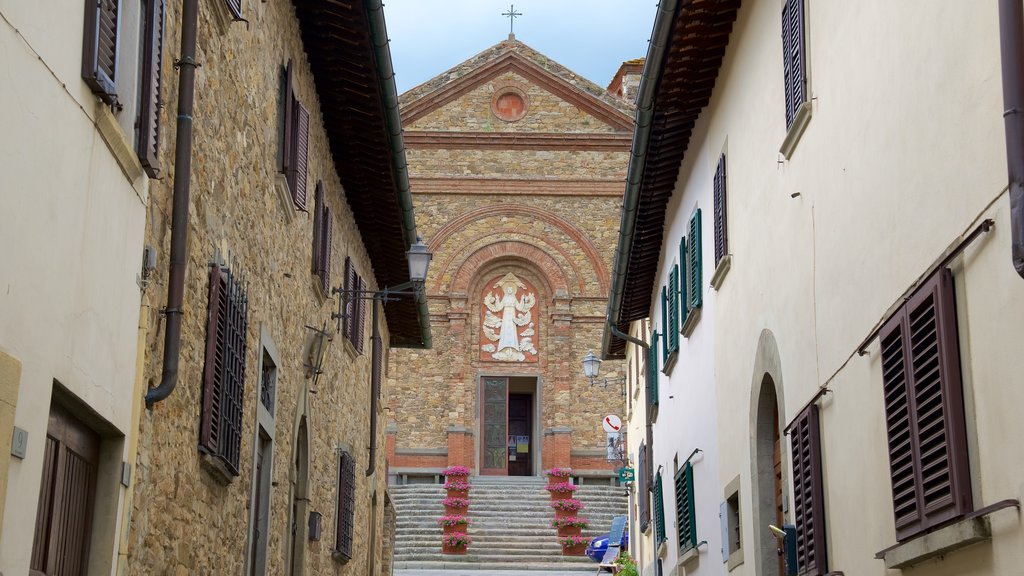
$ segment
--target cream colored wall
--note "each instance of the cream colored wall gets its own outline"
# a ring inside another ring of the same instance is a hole
[[[679,176],[682,183],[697,178],[728,139],[729,235],[732,269],[716,296],[715,375],[719,401],[720,478],[740,477],[745,562],[732,574],[767,574],[756,559],[754,524],[768,521],[753,518],[751,448],[756,349],[763,330],[770,331],[778,345],[781,373],[782,421],[787,424],[823,383],[834,392],[821,401],[829,568],[859,575],[887,574],[875,553],[895,543],[877,340],[864,358],[854,351],[902,294],[959,236],[985,218],[994,218],[996,230],[974,243],[955,264],[965,391],[967,397],[976,508],[1007,498],[1024,499],[1023,460],[1015,444],[1024,434],[1024,425],[1015,413],[1024,402],[1020,380],[1024,282],[1011,269],[996,5],[958,2],[807,2],[810,93],[813,115],[791,158],[784,162],[778,150],[785,136],[780,31],[781,1],[743,3],[711,101],[698,122]],[[1024,564],[1024,530],[1013,511],[992,515],[993,540],[904,571],[908,574],[1013,574]],[[789,480],[788,454],[783,476]]]
[[[0,350],[22,363],[14,425],[29,431],[26,459],[11,458],[0,542],[0,573],[27,574],[53,381],[59,382],[123,435],[132,435],[131,417],[140,293],[135,279],[140,268],[147,182],[136,163],[119,164],[110,149],[125,142],[108,143],[100,134],[96,122],[117,126],[117,118],[104,114],[80,77],[83,5],[79,2],[32,3],[0,0],[0,50],[5,81],[0,89],[0,109],[5,110],[0,149],[0,264]],[[116,518],[123,493],[119,486],[106,496],[115,502],[96,514],[104,519],[94,530],[95,539],[109,544],[92,555],[93,568],[109,572],[115,556]],[[104,454],[104,458],[123,461],[123,454]],[[12,430],[5,426],[0,434],[8,438]],[[112,443],[120,451],[122,441]]]

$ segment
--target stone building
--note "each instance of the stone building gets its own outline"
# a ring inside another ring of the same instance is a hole
[[[604,414],[620,413],[624,399],[620,385],[593,386],[582,376],[581,361],[590,349],[599,348],[610,284],[609,272],[619,219],[619,210],[633,127],[633,106],[511,37],[402,95],[401,106],[413,196],[420,231],[435,255],[427,282],[434,350],[399,352],[394,355],[389,374],[388,458],[393,482],[432,481],[446,465],[468,465],[478,474],[538,476],[546,468],[571,466],[583,480],[611,477],[616,466],[607,459],[607,437],[600,424]],[[621,376],[621,363],[609,362],[604,373]],[[638,70],[624,72],[628,83]]]
[[[408,298],[387,305],[376,326],[370,292],[410,281],[404,252],[417,239],[402,150],[397,102],[380,2],[263,2],[213,1],[199,3],[190,175],[173,155],[175,119],[189,117],[176,93],[184,83],[173,66],[196,0],[167,1],[161,101],[164,136],[158,155],[169,177],[152,183],[144,241],[157,251],[155,279],[142,298],[146,326],[144,370],[148,407],[138,417],[139,441],[130,476],[121,567],[122,574],[329,574],[359,576],[389,573],[390,559],[381,554],[395,517],[387,511],[383,407],[385,354],[390,346],[430,346],[426,307]],[[173,319],[173,266],[183,265],[180,341],[164,336]],[[191,185],[183,228],[177,227],[180,178]],[[343,297],[332,290],[337,286],[364,291],[361,297]],[[176,233],[187,234],[187,249],[176,259]]]

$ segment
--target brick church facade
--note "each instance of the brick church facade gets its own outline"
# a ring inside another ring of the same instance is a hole
[[[605,415],[623,413],[626,398],[621,385],[592,386],[582,374],[581,361],[590,349],[600,349],[624,181],[633,130],[633,100],[641,66],[626,62],[606,90],[580,77],[511,37],[401,96],[401,106],[417,226],[434,255],[426,286],[434,344],[432,350],[393,350],[389,362],[387,450],[391,482],[429,481],[448,465],[467,465],[477,474],[526,476],[539,475],[547,468],[571,466],[584,481],[611,477],[617,464],[607,461],[607,436],[600,423]],[[606,361],[601,376],[623,376],[624,364]]]

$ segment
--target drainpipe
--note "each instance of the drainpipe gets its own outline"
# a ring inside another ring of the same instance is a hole
[[[382,371],[380,367],[383,362],[383,349],[379,325],[379,302],[387,291],[374,294],[372,302],[371,363],[371,391],[369,432],[370,436],[369,453],[369,461],[366,476],[374,475],[376,456],[377,422],[377,410],[381,385]]]
[[[651,417],[653,410],[650,401],[650,395],[645,393],[645,439],[648,451],[646,464],[647,472],[646,477],[649,481],[653,488],[653,475],[654,471],[653,462],[653,423]],[[648,343],[620,331],[615,325],[613,321],[609,318],[607,321],[607,326],[612,334],[621,339],[639,346],[643,351],[645,360],[649,356],[650,346]]]
[[[187,232],[189,216],[189,189],[190,185],[195,71],[197,65],[195,60],[197,25],[198,0],[184,0],[182,16],[181,60],[177,63],[179,70],[178,112],[177,120],[172,201],[172,223],[170,261],[167,304],[164,312],[166,316],[162,377],[159,386],[148,391],[144,400],[148,408],[170,396],[177,383],[178,375],[184,282],[187,260]]]
[[[1024,75],[1021,70],[1024,65],[1024,8],[1019,0],[999,0],[999,14],[1005,133],[1009,184],[1011,227],[1011,254],[1014,267],[1020,276],[1024,278]]]

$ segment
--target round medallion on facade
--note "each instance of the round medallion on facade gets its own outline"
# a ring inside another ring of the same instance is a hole
[[[522,119],[526,114],[528,106],[528,99],[525,92],[521,88],[511,85],[507,85],[496,88],[491,104],[492,113],[501,120],[508,122],[514,122]]]

